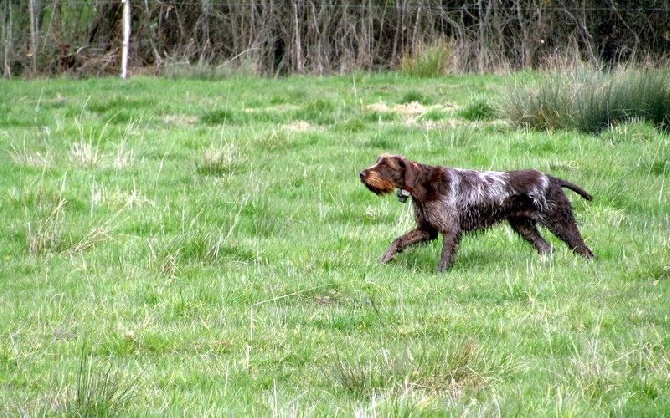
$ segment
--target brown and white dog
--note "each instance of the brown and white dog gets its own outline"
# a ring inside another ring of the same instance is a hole
[[[382,154],[374,165],[360,172],[360,179],[368,189],[376,194],[392,193],[396,188],[398,197],[402,202],[411,196],[416,218],[416,228],[394,240],[382,258],[382,263],[387,263],[409,246],[437,238],[439,233],[443,234],[443,248],[438,270],[442,272],[451,267],[463,233],[485,229],[506,219],[514,231],[534,246],[540,254],[551,253],[552,247],[541,235],[537,228],[538,224],[545,226],[576,253],[588,258],[594,258],[593,253],[586,245],[577,227],[570,202],[561,188],[569,188],[589,201],[592,196],[575,184],[531,169],[501,172],[493,171],[479,171],[428,165],[412,161],[400,155]]]

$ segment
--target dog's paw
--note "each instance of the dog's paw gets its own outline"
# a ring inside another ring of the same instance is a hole
[[[380,260],[382,264],[386,264],[393,260],[395,253],[392,253],[388,252],[382,256],[381,260]]]

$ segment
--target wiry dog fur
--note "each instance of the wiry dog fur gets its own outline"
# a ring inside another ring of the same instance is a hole
[[[442,232],[444,239],[439,271],[450,269],[463,233],[487,228],[506,219],[514,231],[534,246],[540,254],[551,253],[552,247],[541,235],[537,228],[538,224],[545,226],[576,253],[590,259],[594,255],[586,245],[577,227],[570,203],[562,188],[569,188],[589,201],[592,197],[577,185],[532,169],[502,172],[490,171],[479,171],[428,165],[411,161],[402,156],[383,154],[372,167],[362,170],[359,177],[367,188],[376,194],[392,193],[396,188],[400,199],[405,193],[411,196],[416,218],[416,228],[394,240],[382,258],[382,263],[387,263],[409,246],[434,239]]]

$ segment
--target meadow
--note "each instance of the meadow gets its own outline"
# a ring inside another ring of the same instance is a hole
[[[670,183],[670,135],[642,119],[618,123],[593,135],[572,129],[532,129],[514,125],[501,115],[510,102],[510,89],[538,82],[539,73],[421,78],[394,73],[358,75],[269,79],[239,76],[217,79],[167,78],[1,81],[0,124],[0,415],[129,416],[644,416],[670,415]],[[441,240],[407,251],[385,266],[378,262],[391,240],[412,227],[411,207],[390,196],[377,197],[362,187],[357,174],[384,152],[400,153],[424,163],[493,170],[533,167],[581,185],[595,197],[589,203],[568,190],[584,238],[597,257],[593,262],[574,255],[547,231],[542,232],[556,247],[553,256],[542,258],[506,225],[464,238],[451,272],[437,274]]]

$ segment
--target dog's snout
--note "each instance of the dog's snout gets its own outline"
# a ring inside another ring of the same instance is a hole
[[[360,179],[363,180],[364,180],[366,176],[365,171],[366,170],[364,170],[360,172],[359,175]]]

